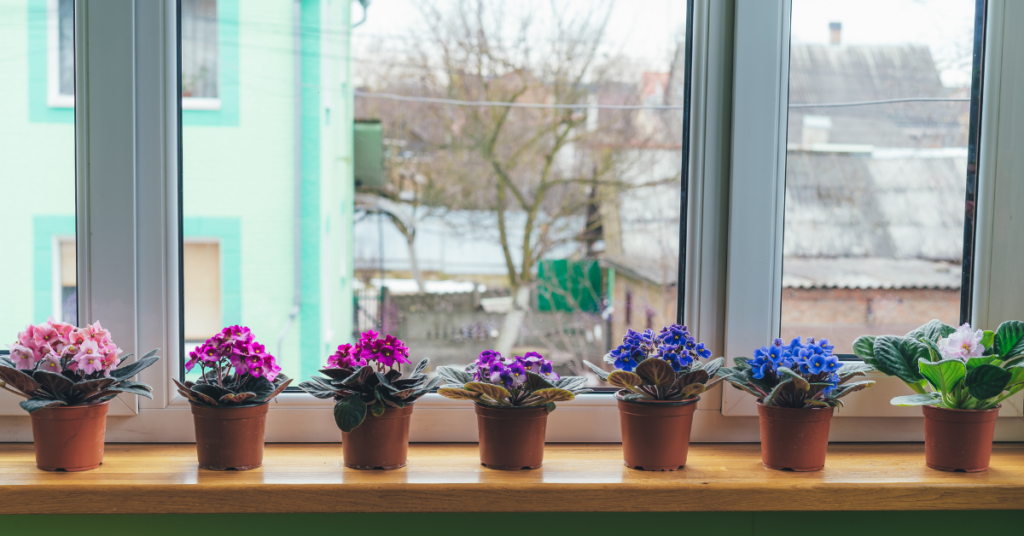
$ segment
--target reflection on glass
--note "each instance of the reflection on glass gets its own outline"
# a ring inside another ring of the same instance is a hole
[[[596,362],[630,329],[658,328],[675,320],[682,128],[684,3],[667,0],[646,1],[642,10],[600,1],[452,2],[375,1],[366,12],[356,3],[333,1],[294,3],[278,0],[215,3],[217,24],[196,34],[216,36],[216,50],[209,39],[192,40],[192,54],[215,75],[217,110],[189,108],[189,97],[183,101],[186,340],[198,344],[220,325],[247,324],[292,377],[312,375],[334,349],[369,329],[399,336],[412,350],[413,361],[430,356],[433,365],[469,363],[483,349],[497,349],[509,356],[537,350],[556,362],[560,374],[584,373],[583,358]],[[184,19],[182,81],[186,80]]]
[[[3,202],[0,243],[5,258],[0,267],[0,329],[0,343],[11,342],[15,334],[30,323],[42,323],[52,316],[55,320],[77,323],[75,232],[74,50],[73,1],[50,2],[37,0],[0,0],[0,119],[0,198]]]
[[[793,5],[783,270],[782,335],[785,339],[800,335],[830,338],[838,353],[850,353],[853,340],[861,334],[902,334],[934,317],[955,326],[959,318],[971,70],[974,39],[974,0],[864,2],[795,0]],[[854,105],[849,104],[892,99],[929,99]]]

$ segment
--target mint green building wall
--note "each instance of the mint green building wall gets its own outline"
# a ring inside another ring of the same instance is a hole
[[[303,308],[285,341],[280,357],[290,374],[311,373],[324,359],[326,350],[351,338],[352,175],[351,166],[352,95],[348,60],[350,0],[302,0],[303,151],[294,156],[293,2],[276,0],[218,0],[219,110],[183,110],[184,236],[188,240],[217,240],[221,246],[221,316],[224,324],[246,323],[270,351],[277,351],[277,339],[286,326],[293,303],[293,158],[302,158],[302,214]],[[0,0],[5,25],[0,37],[3,55],[0,90],[0,207],[0,245],[6,253],[0,279],[0,343],[10,341],[28,322],[43,322],[55,306],[56,239],[74,239],[75,190],[73,109],[48,106],[47,0]]]
[[[718,536],[791,536],[795,534],[826,534],[830,536],[883,536],[993,534],[1020,534],[1024,523],[1024,511],[934,511],[930,512],[785,512],[655,513],[484,513],[462,514],[354,514],[120,515],[2,516],[0,522],[9,534],[73,534],[77,536],[179,536],[184,533],[196,536],[235,534],[250,536],[300,534],[372,534],[377,535],[408,534],[420,536],[450,535],[455,531],[485,533],[490,536],[575,536],[629,536],[647,534]]]

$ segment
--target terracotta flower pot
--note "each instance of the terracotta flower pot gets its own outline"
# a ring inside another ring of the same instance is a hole
[[[807,471],[816,471],[822,469],[825,463],[830,423],[835,408],[806,409],[781,408],[757,403],[760,427],[762,462],[765,467],[778,470]]]
[[[477,404],[475,405],[478,423],[481,464],[491,469],[508,470],[534,469],[541,467],[543,460],[547,417],[548,413],[545,407],[521,407],[495,408]]]
[[[699,398],[685,401],[623,401],[620,394],[616,394],[620,418],[623,452],[625,465],[634,469],[653,471],[674,471],[682,468],[686,464],[693,415]]]
[[[1000,406],[985,410],[971,410],[949,409],[923,405],[925,436],[925,454],[927,466],[937,470],[950,471],[979,472],[987,469],[989,465],[993,440],[995,424]]]
[[[41,409],[31,414],[35,453],[38,469],[50,471],[81,471],[93,469],[101,465],[104,449],[105,427],[109,401],[101,403],[81,406],[60,406]]]
[[[191,410],[194,417],[197,451],[200,468],[212,470],[247,470],[262,466],[266,416],[270,405],[266,403],[257,406],[223,407],[213,407],[191,404]]]
[[[368,412],[363,422],[351,432],[342,432],[342,443],[345,466],[357,469],[396,469],[407,465],[409,434],[413,404],[402,408],[389,408],[378,418]]]

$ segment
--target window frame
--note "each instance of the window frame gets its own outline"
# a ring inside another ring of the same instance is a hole
[[[171,442],[195,440],[189,402],[175,392],[170,380],[179,374],[183,323],[181,316],[181,117],[176,0],[136,0],[127,11],[123,4],[76,1],[76,139],[79,323],[102,319],[127,352],[162,347],[160,364],[144,371],[140,379],[154,386],[154,400],[120,397],[112,406],[107,435],[111,442]],[[781,278],[781,209],[761,219],[748,205],[760,199],[746,191],[752,187],[781,202],[780,177],[784,177],[785,95],[789,0],[693,0],[690,121],[687,147],[685,233],[681,313],[695,334],[725,355],[743,355],[777,331]],[[1011,141],[1024,138],[1024,127],[992,120],[1003,101],[1007,107],[1024,98],[999,88],[1024,74],[1019,62],[1002,62],[1003,27],[1024,19],[1024,8],[1014,8],[1011,23],[998,19],[1008,10],[1006,0],[989,0],[989,17],[1002,23],[990,27],[986,37],[985,103],[979,173],[978,223],[974,312],[979,323],[1014,315],[1014,304],[999,308],[986,301],[994,294],[1005,298],[1012,275],[993,246],[994,224],[1010,208],[995,203],[997,189],[1013,182],[1013,163],[1024,167],[1024,159]],[[833,441],[905,441],[922,439],[921,419],[891,418],[885,386],[876,386],[870,394],[852,399],[833,425]],[[694,441],[758,441],[758,428],[751,397],[732,389],[717,389],[705,394],[698,406],[692,435]],[[267,441],[340,441],[331,418],[331,403],[302,393],[284,393],[272,405],[267,424]],[[614,399],[606,395],[584,395],[552,412],[547,441],[619,442],[618,412]],[[476,419],[472,405],[431,394],[417,402],[411,441],[476,441]],[[0,413],[7,440],[31,440],[30,422],[23,412],[9,413],[2,404]],[[996,440],[1024,439],[1022,419],[998,419]],[[1021,304],[1024,291],[1018,284],[1009,291]],[[1011,46],[1024,48],[1024,37],[1012,36]],[[1019,415],[1019,401],[1005,409]],[[1004,135],[1010,142],[996,143]]]

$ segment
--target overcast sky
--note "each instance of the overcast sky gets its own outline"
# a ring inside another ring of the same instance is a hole
[[[828,43],[830,22],[842,22],[843,43],[849,45],[915,43],[929,46],[947,87],[969,85],[975,0],[793,0],[792,37],[794,43]],[[682,39],[685,27],[686,0],[620,0],[614,4],[607,35],[608,50],[628,55],[638,70],[667,71],[678,41]],[[421,22],[416,0],[373,0],[370,6],[367,21],[353,32],[355,68],[357,77],[360,65],[383,59],[403,37],[414,33]],[[547,0],[517,0],[506,5],[521,9],[535,9],[544,14],[549,9]],[[596,0],[556,0],[557,4],[570,11],[592,9]],[[362,17],[362,8],[353,2],[353,20]],[[511,0],[491,0],[496,3]]]

